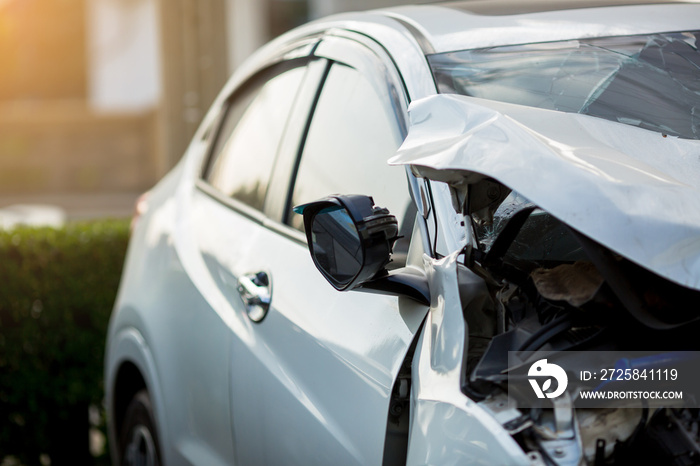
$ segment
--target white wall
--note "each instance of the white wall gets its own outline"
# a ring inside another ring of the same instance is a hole
[[[226,0],[227,28],[228,70],[230,75],[242,61],[261,46],[270,40],[267,10],[267,2],[258,0]]]
[[[157,0],[89,0],[87,7],[88,79],[88,99],[90,107],[99,112],[121,112],[136,111],[153,108],[158,104],[161,89],[160,76],[159,38],[157,14]]]

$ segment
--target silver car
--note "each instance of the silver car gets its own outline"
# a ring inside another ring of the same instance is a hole
[[[261,49],[234,74],[204,119],[181,162],[141,200],[108,336],[104,371],[113,464],[221,465],[230,464],[512,464],[519,465],[641,463],[693,464],[699,458],[698,413],[689,391],[682,400],[581,407],[581,392],[563,389],[613,370],[590,355],[635,351],[665,351],[671,359],[620,358],[637,377],[685,372],[697,348],[700,292],[700,4],[611,1],[475,1],[337,15],[293,30]],[[537,399],[529,400],[517,383],[528,377]]]

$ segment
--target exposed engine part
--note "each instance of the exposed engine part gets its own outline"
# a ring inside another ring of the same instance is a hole
[[[509,372],[533,363],[516,355],[539,351],[545,354],[569,350],[596,351],[650,350],[667,351],[696,349],[696,336],[700,327],[697,310],[687,306],[687,302],[700,301],[700,293],[669,282],[608,250],[558,221],[513,192],[495,213],[493,225],[473,224],[481,241],[479,249],[472,252],[465,264],[482,278],[490,296],[468,304],[463,308],[469,331],[463,392],[486,408],[534,459],[549,465],[671,464],[682,466],[700,464],[700,415],[698,409],[659,408],[652,414],[646,405],[623,408],[576,408],[570,396],[549,399],[537,408],[526,409],[518,406],[519,387],[506,386]],[[569,371],[591,366],[584,352],[578,360],[567,357]]]
[[[551,269],[539,268],[532,271],[531,277],[537,290],[544,298],[555,301],[564,301],[573,306],[580,307],[593,299],[602,285],[604,280],[593,264],[589,262],[578,261],[572,264],[563,264]]]
[[[642,408],[625,408],[623,409],[582,409],[577,411],[577,417],[586,461],[590,464],[594,464],[601,455],[605,460],[613,455],[616,444],[626,441],[630,438],[639,424]],[[602,451],[598,451],[602,447]]]
[[[513,399],[508,397],[504,394],[500,394],[489,398],[481,402],[481,406],[492,414],[495,419],[512,435],[518,434],[524,430],[533,426],[533,420],[528,416],[524,415],[517,408]]]
[[[666,409],[659,411],[655,414],[640,440],[637,451],[633,452],[637,459],[649,464],[662,464],[676,466],[700,465],[700,439],[698,435],[700,420],[698,409]]]

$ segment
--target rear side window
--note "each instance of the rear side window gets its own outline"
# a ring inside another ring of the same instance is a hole
[[[205,179],[225,196],[234,198],[262,211],[268,186],[282,136],[297,93],[301,85],[306,67],[296,67],[282,72],[266,80],[261,79],[243,88],[242,92],[237,93],[229,103],[211,154],[211,161]]]
[[[396,151],[403,139],[396,112],[389,98],[375,89],[370,81],[354,68],[336,63],[331,67],[312,118],[299,164],[291,201],[292,206],[316,200],[331,194],[361,194],[372,195],[376,204],[390,209],[400,223],[410,203],[404,168],[388,166],[387,161]],[[291,214],[288,222],[296,229],[303,230],[303,216]]]

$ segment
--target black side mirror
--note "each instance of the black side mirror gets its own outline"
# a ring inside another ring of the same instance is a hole
[[[303,214],[307,241],[314,264],[331,285],[339,291],[354,290],[409,297],[425,305],[431,303],[427,279],[419,273],[405,269],[396,270],[389,273],[384,267],[390,262],[393,244],[398,238],[398,224],[396,218],[385,208],[375,207],[372,197],[359,195],[337,195],[295,207],[294,212]]]
[[[356,195],[331,196],[315,202],[295,207],[293,211],[304,214],[304,224],[311,255],[315,265],[334,288],[341,291],[353,289],[377,276],[387,274],[384,268],[389,261],[393,244],[398,237],[398,226],[396,218],[385,208],[376,207],[371,197]]]

